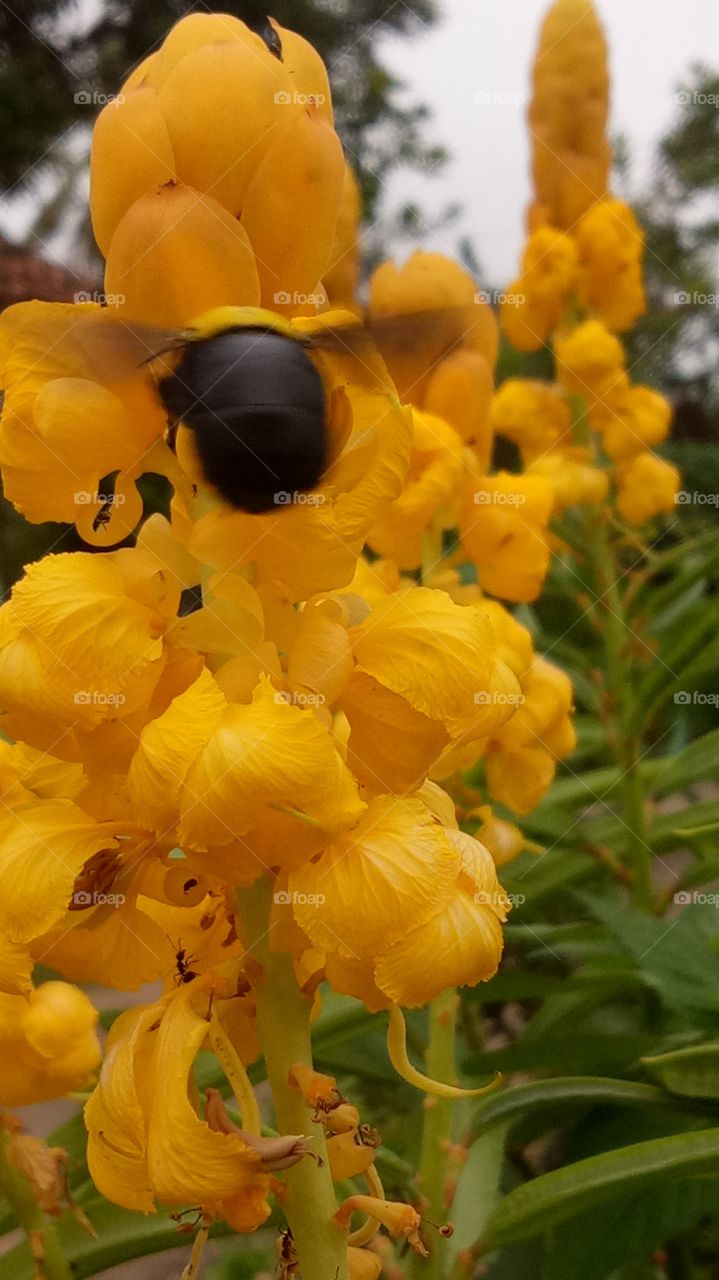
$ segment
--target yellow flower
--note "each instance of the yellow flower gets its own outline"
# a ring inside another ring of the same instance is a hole
[[[190,1081],[194,1060],[208,1034],[208,990],[195,991],[192,985],[154,1004],[127,1011],[118,1018],[111,1030],[98,1086],[86,1106],[85,1119],[88,1130],[88,1161],[94,1184],[108,1199],[129,1209],[155,1213],[155,1200],[168,1204],[199,1204],[203,1209],[221,1216],[237,1231],[252,1231],[265,1220],[270,1211],[266,1200],[271,1181],[258,1150],[248,1145],[237,1132],[219,1132],[200,1117],[190,1097]]]
[[[625,359],[621,342],[599,320],[589,320],[567,333],[557,337],[555,344],[558,378],[568,390],[599,399],[626,386]]]
[[[413,445],[409,472],[402,492],[388,508],[377,524],[369,532],[368,539],[370,546],[381,555],[395,560],[402,570],[420,567],[423,557],[423,536],[430,528],[451,527],[456,521],[452,515],[452,504],[464,466],[464,448],[461,440],[453,428],[441,419],[415,409],[412,413],[413,431]]]
[[[87,996],[76,987],[60,981],[48,981],[32,989],[27,997],[16,995],[0,995],[0,1047],[3,1063],[2,1079],[0,1083],[0,1105],[16,1107],[59,1097],[70,1091],[83,1088],[100,1063],[101,1051],[95,1028],[99,1017]]]
[[[609,329],[619,331],[629,329],[647,308],[642,282],[643,233],[631,209],[622,201],[609,197],[590,208],[578,224],[575,235],[580,258],[579,299],[582,305],[596,312]]]
[[[525,464],[570,438],[571,428],[571,413],[567,400],[552,387],[538,380],[516,378],[505,381],[497,391],[492,402],[491,415],[493,429],[519,446]]]
[[[493,442],[490,418],[490,410],[494,388],[493,367],[487,355],[471,349],[462,347],[453,351],[438,363],[429,379],[423,401],[424,411],[443,419],[453,427],[463,442],[473,448],[481,468],[489,466]]]
[[[502,324],[508,338],[517,349],[528,351],[537,350],[560,323],[568,296],[575,284],[577,267],[577,251],[571,237],[544,225],[532,232],[525,247],[522,263],[522,275],[510,286],[502,306]]]
[[[623,518],[633,524],[642,524],[660,514],[673,512],[681,481],[680,475],[676,467],[649,451],[644,451],[624,463],[619,464],[616,469],[616,476],[618,492],[617,507]]]
[[[450,985],[472,985],[493,976],[502,950],[501,921],[507,917],[508,901],[497,881],[493,860],[485,848],[453,825],[444,826],[428,805],[433,793],[425,791],[422,798],[402,799],[386,796],[375,797],[357,827],[327,849],[320,859],[294,871],[289,880],[296,919],[315,947],[327,953],[327,976],[337,990],[359,996],[375,1009],[388,1000],[411,1007],[422,1005]]]
[[[569,448],[553,450],[538,458],[529,465],[527,474],[541,476],[549,482],[554,492],[554,510],[560,514],[568,507],[576,505],[601,505],[606,499],[609,488],[609,478],[606,472],[593,465],[589,451],[579,446]]]
[[[144,371],[120,381],[109,363],[103,368],[82,343],[88,323],[100,337],[105,332],[110,343],[117,323],[110,310],[91,303],[80,305],[27,302],[6,309],[0,318],[0,380],[6,394],[0,424],[0,456],[5,494],[31,522],[52,520],[76,523],[85,542],[107,546],[122,540],[135,528],[142,514],[142,503],[134,482],[139,475],[160,465],[155,459],[166,424],[166,415]],[[119,472],[110,495],[114,499],[103,513],[110,520],[92,528],[103,506],[100,481],[112,472]]]
[[[660,393],[647,386],[635,385],[608,396],[600,403],[590,415],[591,424],[602,431],[602,448],[616,462],[624,461],[663,442],[669,432],[673,412],[670,402]]]
[[[126,719],[148,702],[167,661],[163,638],[175,616],[180,592],[141,549],[127,549],[99,557],[84,552],[50,556],[28,567],[24,578],[15,586],[10,600],[0,610],[0,703],[5,713],[2,725],[14,735],[42,748],[101,725]]]
[[[555,0],[544,20],[532,75],[533,93],[529,116],[532,138],[532,169],[535,191],[535,203],[530,213],[530,226],[547,224],[570,231],[585,211],[606,194],[610,177],[611,149],[605,134],[608,111],[609,83],[606,41],[592,0]]]
[[[306,311],[306,296],[316,292],[331,252],[344,179],[342,150],[332,125],[331,97],[326,72],[316,52],[297,34],[278,28],[284,59],[275,58],[262,39],[237,19],[224,14],[193,14],[177,23],[160,48],[135,71],[119,97],[102,111],[94,133],[91,175],[91,203],[96,240],[107,259],[106,291],[123,298],[121,305],[137,319],[176,327],[206,308],[226,304],[298,306]]]
[[[522,698],[513,717],[497,731],[490,743],[485,766],[488,789],[492,799],[521,814],[526,813],[536,807],[553,779],[557,761],[574,749],[576,739],[571,717],[573,693],[571,682],[567,674],[544,659],[535,656],[529,669],[522,678]]]
[[[381,350],[401,398],[423,408],[430,381],[438,362],[447,354],[448,347],[455,347],[459,335],[461,347],[478,352],[492,369],[496,360],[498,345],[497,325],[490,308],[477,292],[474,280],[461,266],[447,256],[416,250],[401,268],[389,260],[381,264],[372,275],[370,282],[369,311],[372,317],[398,316],[428,310],[439,313],[448,308],[446,323],[438,313],[430,333],[423,330],[419,340],[412,340],[411,331],[406,342],[399,346],[394,342]]]
[[[467,490],[461,516],[460,531],[464,549],[477,566],[479,582],[483,589],[505,600],[530,601],[537,598],[548,569],[550,556],[546,532],[554,501],[552,487],[542,476],[516,475],[501,471],[493,476],[475,477],[472,490]]]

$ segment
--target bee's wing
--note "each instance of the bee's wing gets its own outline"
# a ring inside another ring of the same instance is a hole
[[[402,352],[421,354],[425,352],[435,360],[440,359],[469,338],[475,328],[482,325],[484,319],[473,305],[422,310],[392,315],[372,317],[324,328],[309,337],[309,345],[361,357],[364,351],[373,345],[385,356],[391,357]]]
[[[106,308],[79,315],[72,328],[72,340],[78,344],[89,364],[103,381],[118,381],[135,376],[141,371],[142,366],[184,345],[188,339],[188,334],[127,322]],[[166,364],[166,372],[171,372],[171,363]]]

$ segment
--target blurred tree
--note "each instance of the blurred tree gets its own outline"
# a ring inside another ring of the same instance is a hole
[[[637,213],[646,231],[645,275],[649,309],[630,336],[631,359],[636,361],[632,377],[659,385],[676,402],[677,438],[716,441],[719,415],[719,298],[717,248],[719,241],[719,220],[716,213],[719,185],[719,72],[695,65],[686,85],[677,93],[678,115],[659,145],[652,188],[644,200],[637,204]]]
[[[33,185],[33,197],[49,210],[28,230],[28,240],[38,253],[77,201],[78,183],[83,180],[88,131],[96,112],[93,95],[114,93],[132,67],[161,42],[169,27],[183,15],[198,8],[194,0],[102,0],[89,11],[72,0],[19,0],[11,7],[0,4],[0,131],[4,140],[0,156],[0,188],[14,195]],[[303,34],[322,54],[331,76],[338,130],[362,183],[366,221],[375,221],[386,175],[397,166],[437,170],[445,156],[443,148],[426,143],[423,130],[429,114],[426,105],[399,103],[400,82],[383,63],[377,47],[381,37],[389,33],[409,38],[437,20],[435,0],[414,0],[412,5],[384,0],[272,0],[272,17]],[[268,12],[261,0],[220,0],[210,7],[227,11],[255,25]],[[394,216],[394,230],[403,228],[402,210]],[[85,228],[84,242],[86,262],[92,243]],[[77,239],[77,226],[63,244]],[[404,218],[413,221],[414,209]]]

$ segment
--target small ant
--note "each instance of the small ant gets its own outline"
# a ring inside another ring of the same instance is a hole
[[[185,984],[190,982],[199,975],[191,968],[192,964],[196,963],[196,957],[189,955],[186,948],[182,947],[181,941],[179,939],[175,955],[176,970],[175,981],[177,985]]]
[[[92,524],[92,528],[93,532],[97,532],[99,528],[106,525],[110,522],[113,498],[111,497],[104,501],[94,518]]]

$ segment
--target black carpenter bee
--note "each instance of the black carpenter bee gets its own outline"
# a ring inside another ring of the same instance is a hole
[[[290,494],[309,491],[319,483],[328,465],[327,403],[324,384],[312,354],[323,350],[353,356],[356,380],[378,385],[369,354],[376,347],[383,356],[421,349],[423,361],[429,369],[463,341],[477,322],[477,310],[471,306],[422,311],[324,327],[310,334],[299,332],[278,314],[257,308],[221,307],[203,315],[190,330],[174,334],[125,322],[102,311],[81,316],[72,328],[73,340],[79,341],[100,375],[112,378],[127,377],[144,365],[151,367],[156,389],[168,416],[168,442],[173,448],[179,431],[188,428],[192,438],[192,451],[204,479],[231,507],[252,513],[267,512],[291,500]]]

